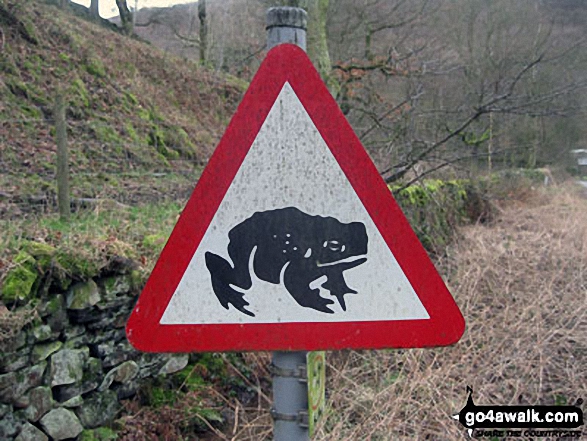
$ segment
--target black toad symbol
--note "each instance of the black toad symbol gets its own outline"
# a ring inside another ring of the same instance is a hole
[[[364,263],[366,259],[368,238],[364,224],[359,222],[345,224],[332,217],[311,216],[294,207],[257,212],[230,230],[228,252],[234,267],[225,259],[211,252],[205,252],[206,265],[211,275],[213,289],[222,306],[228,310],[230,304],[245,315],[254,316],[252,312],[246,309],[249,304],[237,289],[248,290],[253,286],[249,266],[260,280],[276,284],[282,284],[299,305],[327,313],[334,313],[328,306],[334,301],[320,296],[320,288],[310,288],[310,283],[326,275],[327,280],[322,284],[338,301],[342,309],[346,311],[344,295],[358,293],[347,285],[343,275],[344,271]]]

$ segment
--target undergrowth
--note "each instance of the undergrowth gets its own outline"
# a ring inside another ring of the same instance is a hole
[[[461,229],[458,241],[447,248],[447,255],[437,263],[467,322],[466,334],[457,345],[448,348],[376,351],[345,351],[329,354],[328,389],[328,416],[322,423],[317,439],[372,440],[403,439],[460,439],[465,436],[463,428],[451,418],[466,403],[466,385],[473,386],[475,403],[501,405],[530,404],[572,404],[587,394],[587,222],[587,200],[572,187],[524,194],[523,202],[502,204],[502,213],[489,224],[468,226]]]

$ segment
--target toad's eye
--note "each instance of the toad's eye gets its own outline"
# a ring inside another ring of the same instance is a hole
[[[324,242],[323,246],[331,251],[338,252],[336,251],[341,251],[344,249],[344,245],[341,245],[340,241],[334,240],[330,240]]]

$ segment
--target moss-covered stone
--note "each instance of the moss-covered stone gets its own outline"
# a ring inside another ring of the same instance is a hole
[[[88,428],[95,428],[100,427],[110,422],[116,415],[120,407],[116,392],[111,390],[107,390],[99,394],[95,394],[90,398],[84,401],[84,404],[78,409],[76,409],[76,413],[84,426]]]
[[[32,352],[32,358],[33,362],[41,361],[46,359],[54,353],[58,351],[62,348],[63,344],[60,340],[52,342],[35,345]]]
[[[27,422],[25,422],[19,434],[14,441],[47,441],[48,437],[39,429],[33,425]]]
[[[104,298],[107,300],[111,300],[119,296],[119,295],[128,293],[131,289],[131,279],[130,275],[120,275],[118,276],[107,277],[100,280],[100,284],[102,287],[104,294]]]
[[[78,283],[72,286],[68,291],[66,295],[66,300],[67,308],[73,310],[77,310],[89,308],[97,304],[101,298],[97,284],[91,279],[86,282]]]
[[[83,430],[83,428],[75,414],[71,411],[63,408],[59,408],[51,411],[41,418],[40,423],[46,433],[55,440],[62,440],[77,437]]]
[[[33,289],[36,281],[39,276],[36,265],[36,260],[28,253],[22,250],[15,258],[13,262],[15,266],[7,274],[2,287],[2,300],[7,304],[12,304],[18,302],[23,302],[34,296]]]
[[[86,347],[85,350],[79,350],[63,349],[55,353],[51,357],[51,386],[57,386],[71,384],[78,382],[83,378],[84,372],[83,368],[86,361],[89,357],[89,352]]]
[[[71,398],[62,403],[61,404],[62,407],[70,408],[74,408],[79,407],[83,404],[84,401],[82,396],[81,395],[77,395],[77,396]]]
[[[45,386],[41,386],[28,391],[29,406],[23,411],[27,419],[32,422],[36,422],[48,412],[52,409],[54,403],[53,401],[51,389]]]
[[[32,338],[33,338],[35,342],[39,342],[45,341],[50,339],[52,334],[51,327],[47,325],[38,325],[40,326],[35,326],[32,331]]]
[[[68,276],[72,276],[83,279],[90,279],[98,273],[99,269],[98,263],[83,255],[72,250],[66,249],[58,249],[55,255],[55,261],[59,266]]]

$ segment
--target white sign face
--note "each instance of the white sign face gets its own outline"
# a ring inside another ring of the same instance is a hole
[[[369,215],[289,83],[285,83],[188,266],[161,319],[160,324],[236,324],[306,322],[336,322],[429,319],[428,314]]]

